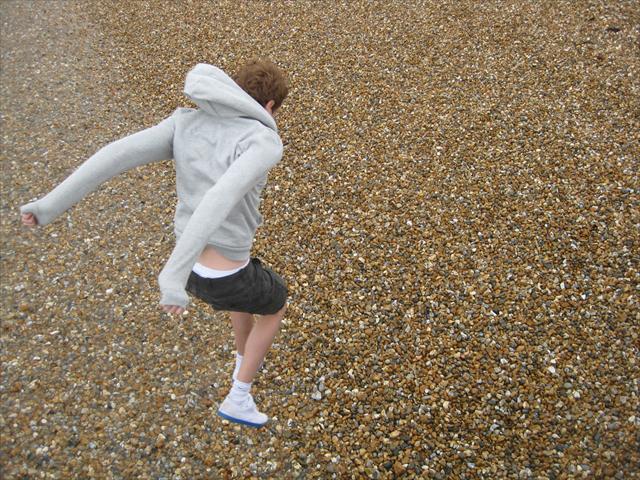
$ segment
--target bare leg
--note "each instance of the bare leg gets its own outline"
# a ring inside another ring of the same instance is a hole
[[[240,382],[251,383],[257,372],[278,331],[286,309],[286,305],[275,314],[269,315],[259,316],[254,327],[250,332],[246,341],[244,352],[244,358],[237,377]]]
[[[245,345],[254,325],[254,319],[252,314],[241,312],[230,312],[230,316],[235,338],[236,350],[240,355],[244,355]]]

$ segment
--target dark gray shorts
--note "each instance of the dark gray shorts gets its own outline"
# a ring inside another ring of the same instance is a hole
[[[194,296],[207,303],[217,310],[244,312],[263,315],[274,314],[285,305],[288,293],[284,280],[276,273],[263,265],[258,258],[252,258],[247,266],[241,270],[229,276],[213,279],[204,278],[191,271],[187,284],[186,290]]]

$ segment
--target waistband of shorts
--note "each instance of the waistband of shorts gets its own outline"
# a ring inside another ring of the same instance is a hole
[[[239,267],[233,269],[227,270],[221,270],[215,269],[208,267],[196,262],[193,267],[193,272],[203,278],[215,279],[216,278],[223,278],[234,274],[247,267],[251,259],[247,259],[246,263]]]

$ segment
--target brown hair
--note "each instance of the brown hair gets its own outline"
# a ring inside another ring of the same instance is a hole
[[[274,110],[281,106],[288,93],[288,87],[287,80],[283,72],[274,64],[267,60],[260,60],[256,59],[250,61],[241,68],[234,78],[235,82],[253,98],[264,107],[271,100],[275,101]]]

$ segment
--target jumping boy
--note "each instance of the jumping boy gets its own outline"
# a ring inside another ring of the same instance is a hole
[[[175,214],[176,245],[159,276],[162,308],[169,313],[181,315],[188,303],[187,291],[219,310],[229,311],[237,350],[232,389],[218,409],[219,415],[229,420],[256,427],[264,425],[269,418],[257,409],[250,392],[251,384],[280,326],[286,308],[287,288],[281,277],[249,255],[255,232],[262,220],[259,210],[260,198],[269,170],[281,160],[283,147],[273,118],[288,92],[286,78],[272,62],[255,60],[245,65],[233,79],[214,66],[200,63],[187,74],[184,92],[197,105],[197,109],[180,108],[157,125],[114,142],[102,148],[45,197],[21,207],[22,222],[27,226],[46,225],[109,179],[129,169],[156,161],[174,158],[178,201]]]

